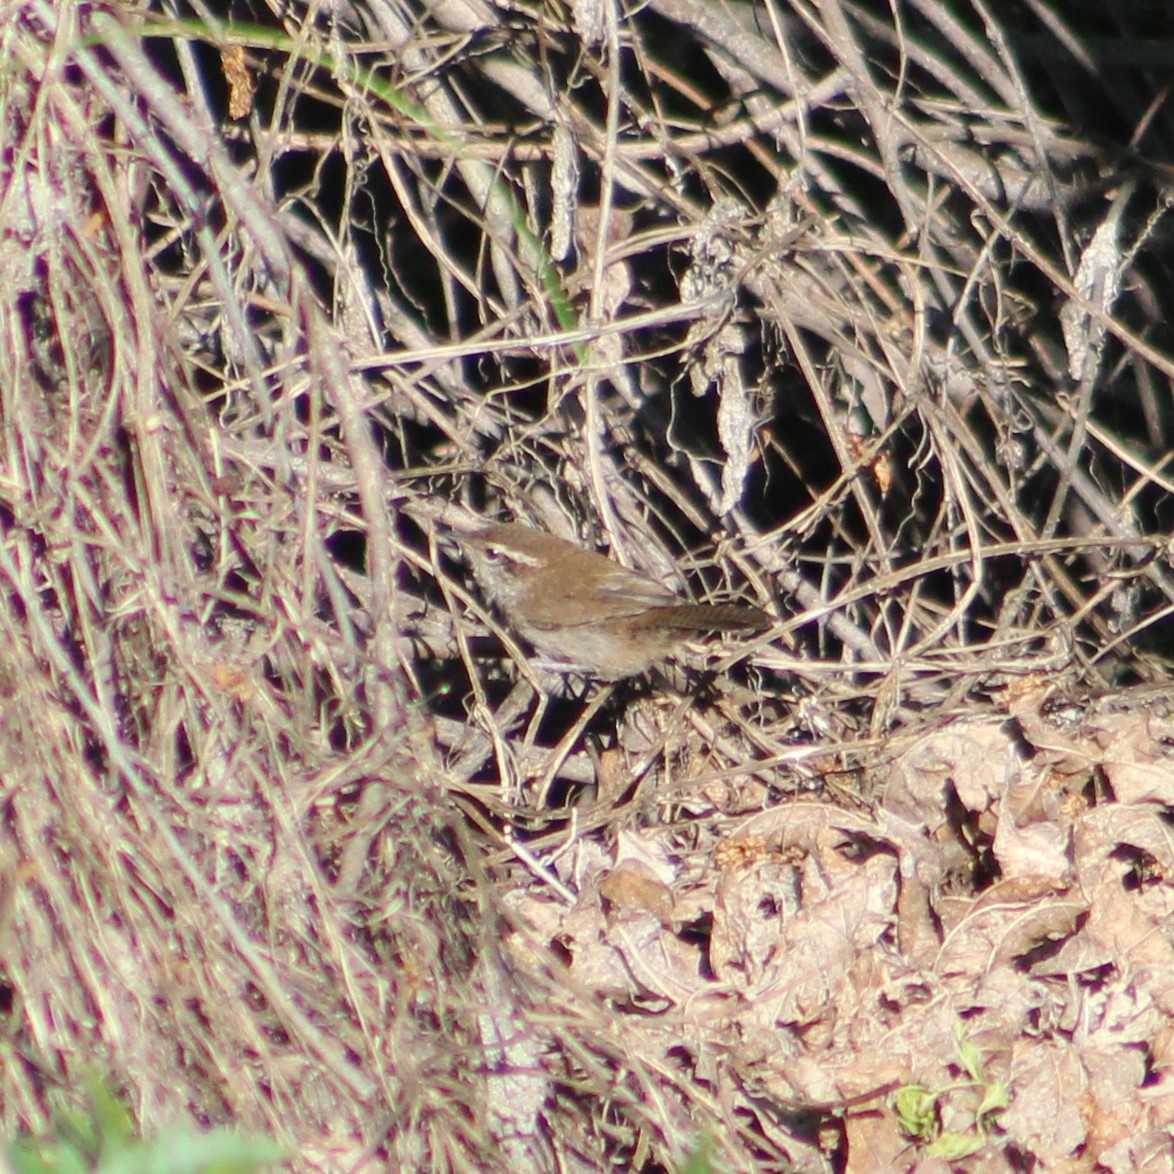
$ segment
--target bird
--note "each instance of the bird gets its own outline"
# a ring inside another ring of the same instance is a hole
[[[757,607],[743,604],[706,604],[687,601],[665,585],[625,567],[603,555],[523,524],[498,522],[474,528],[455,536],[467,557],[475,580],[512,629],[530,644],[542,659],[562,671],[576,672],[605,681],[617,681],[640,674],[676,653],[685,641],[708,631],[763,631],[773,624],[769,615]]]

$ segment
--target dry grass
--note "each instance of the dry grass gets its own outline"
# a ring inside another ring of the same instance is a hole
[[[774,5],[662,0],[639,6],[243,5],[229,27],[198,3],[124,12],[39,0],[6,6],[0,32],[0,385],[2,921],[7,1025],[0,1116],[8,1135],[46,1128],[52,1096],[96,1069],[127,1093],[142,1129],[229,1123],[285,1141],[302,1169],[677,1169],[708,1134],[717,1169],[903,1169],[940,1134],[964,1140],[941,1159],[992,1170],[1083,1161],[1146,1170],[1166,1138],[1166,912],[1164,698],[1079,707],[1068,725],[1050,707],[1167,676],[1171,436],[1168,103],[1155,78],[1174,49],[1174,26],[1160,6],[1120,3],[1106,16],[1027,2],[1011,20],[962,3]],[[768,638],[729,646],[650,689],[554,689],[508,657],[433,522],[458,509],[570,533],[686,593],[752,599],[780,619]],[[1129,987],[1128,1091],[1146,1090],[1144,1120],[1108,1103],[1098,1073],[1120,1040],[1073,1040]],[[1067,1085],[1041,1090],[1043,1058],[1092,1092],[1063,1132],[1033,1133],[1037,1098],[1069,1108]],[[930,1089],[923,1130],[907,1097]]]

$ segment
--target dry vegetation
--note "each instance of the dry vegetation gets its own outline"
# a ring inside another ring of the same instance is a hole
[[[1168,694],[1173,346],[1168,327],[1174,13],[1164,4],[893,0],[652,0],[639,4],[393,0],[217,6],[174,0],[129,9],[32,0],[0,6],[0,410],[3,414],[0,685],[2,1119],[6,1135],[39,1131],[93,1071],[127,1095],[142,1131],[232,1123],[287,1144],[299,1170],[681,1170],[704,1138],[713,1171],[1170,1170],[1174,1044],[1174,694]],[[688,657],[664,678],[609,688],[536,676],[473,590],[435,523],[456,509],[568,534],[696,597],[746,598],[778,617],[773,631]]]

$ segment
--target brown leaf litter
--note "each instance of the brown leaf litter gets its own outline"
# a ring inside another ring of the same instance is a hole
[[[513,905],[534,936],[565,953],[570,980],[613,1004],[632,1049],[703,1081],[785,1152],[797,1171],[824,1170],[827,1131],[808,1127],[812,1117],[839,1124],[835,1141],[850,1171],[946,1169],[944,1154],[971,1153],[969,1168],[1005,1169],[1009,1158],[1034,1161],[1038,1170],[1168,1170],[1174,1091],[1169,1075],[1174,1004],[1174,952],[1168,928],[1174,903],[1174,842],[1168,810],[1174,806],[1171,695],[1162,692],[1091,704],[1073,721],[1052,715],[1043,686],[1032,682],[1008,696],[1007,711],[893,739],[875,812],[853,814],[822,800],[793,801],[719,828],[703,850],[681,851],[679,829],[657,828],[621,835],[611,857],[589,843],[559,857],[558,876],[578,897],[568,908],[538,884],[514,894]],[[900,1089],[927,1089],[934,1110],[930,1133],[917,1137],[896,1109]]]

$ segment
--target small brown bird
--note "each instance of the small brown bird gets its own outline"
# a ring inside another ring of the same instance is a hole
[[[665,586],[575,544],[519,524],[495,524],[457,536],[469,559],[475,578],[512,627],[544,658],[562,669],[612,681],[635,675],[675,653],[685,641],[705,631],[762,631],[773,623],[767,614],[753,606],[696,604],[684,601]]]

